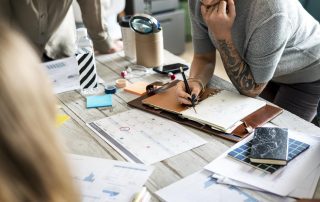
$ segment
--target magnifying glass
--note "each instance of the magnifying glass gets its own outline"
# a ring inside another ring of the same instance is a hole
[[[132,16],[129,22],[130,26],[134,31],[142,34],[146,34],[155,33],[161,30],[160,23],[153,17],[149,15],[145,14],[138,14],[133,16]]]

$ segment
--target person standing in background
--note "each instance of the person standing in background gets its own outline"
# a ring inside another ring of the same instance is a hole
[[[306,10],[319,22],[320,22],[320,15],[318,11],[320,7],[320,1],[304,0],[300,0],[301,3]],[[317,125],[320,126],[320,100],[318,105],[317,112],[316,120],[315,120]]]
[[[315,117],[320,96],[320,24],[305,11],[298,0],[189,0],[190,17],[192,25],[192,34],[194,50],[194,55],[191,67],[189,84],[193,94],[198,95],[204,86],[208,84],[214,72],[215,65],[216,49],[220,53],[224,67],[232,83],[241,94],[252,97],[260,96],[268,100],[306,120],[311,121]],[[191,104],[188,99],[192,96],[185,92],[184,86],[181,81],[177,87],[177,99],[183,104]]]
[[[35,46],[39,55],[42,57],[45,52],[44,50],[47,43],[64,19],[72,3],[72,0],[58,0],[54,1],[46,0],[0,0],[0,15],[8,19],[9,23],[19,28]],[[101,0],[77,0],[80,6],[84,24],[87,27],[89,35],[93,42],[95,50],[102,54],[108,54],[113,53],[122,49],[122,45],[118,43],[114,43],[111,39],[108,33],[107,27],[103,21]],[[56,56],[60,54],[52,54]]]
[[[55,124],[56,112],[56,102],[48,79],[35,52],[21,35],[2,22],[0,22],[0,118],[0,201],[20,202],[25,201],[30,201],[37,202],[44,201],[59,202],[63,201],[68,202],[77,202],[81,200],[76,189],[60,145],[57,139],[57,129]]]

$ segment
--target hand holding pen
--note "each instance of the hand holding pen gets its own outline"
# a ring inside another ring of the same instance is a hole
[[[189,84],[187,80],[182,67],[180,67],[180,71],[182,75],[183,79],[183,85],[185,86],[182,86],[181,81],[178,85],[177,88],[178,100],[183,104],[191,105],[196,113],[197,113],[195,109],[195,105],[197,101],[198,94],[200,93],[201,89],[197,92],[197,88],[194,88],[194,86]]]

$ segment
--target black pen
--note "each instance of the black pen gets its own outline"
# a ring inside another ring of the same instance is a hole
[[[186,77],[184,73],[183,67],[180,67],[180,71],[182,75],[184,82],[186,90],[187,93],[190,94],[191,96],[191,98],[190,100],[192,104],[193,110],[194,108],[195,113],[197,113],[195,109],[195,95],[192,95],[191,94],[191,91],[187,81]]]

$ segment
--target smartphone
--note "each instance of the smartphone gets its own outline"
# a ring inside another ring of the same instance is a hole
[[[165,65],[161,67],[154,67],[153,70],[158,73],[164,74],[173,73],[173,74],[180,73],[180,67],[184,67],[183,68],[184,71],[188,70],[189,67],[187,65],[179,63],[175,63],[173,64]]]

